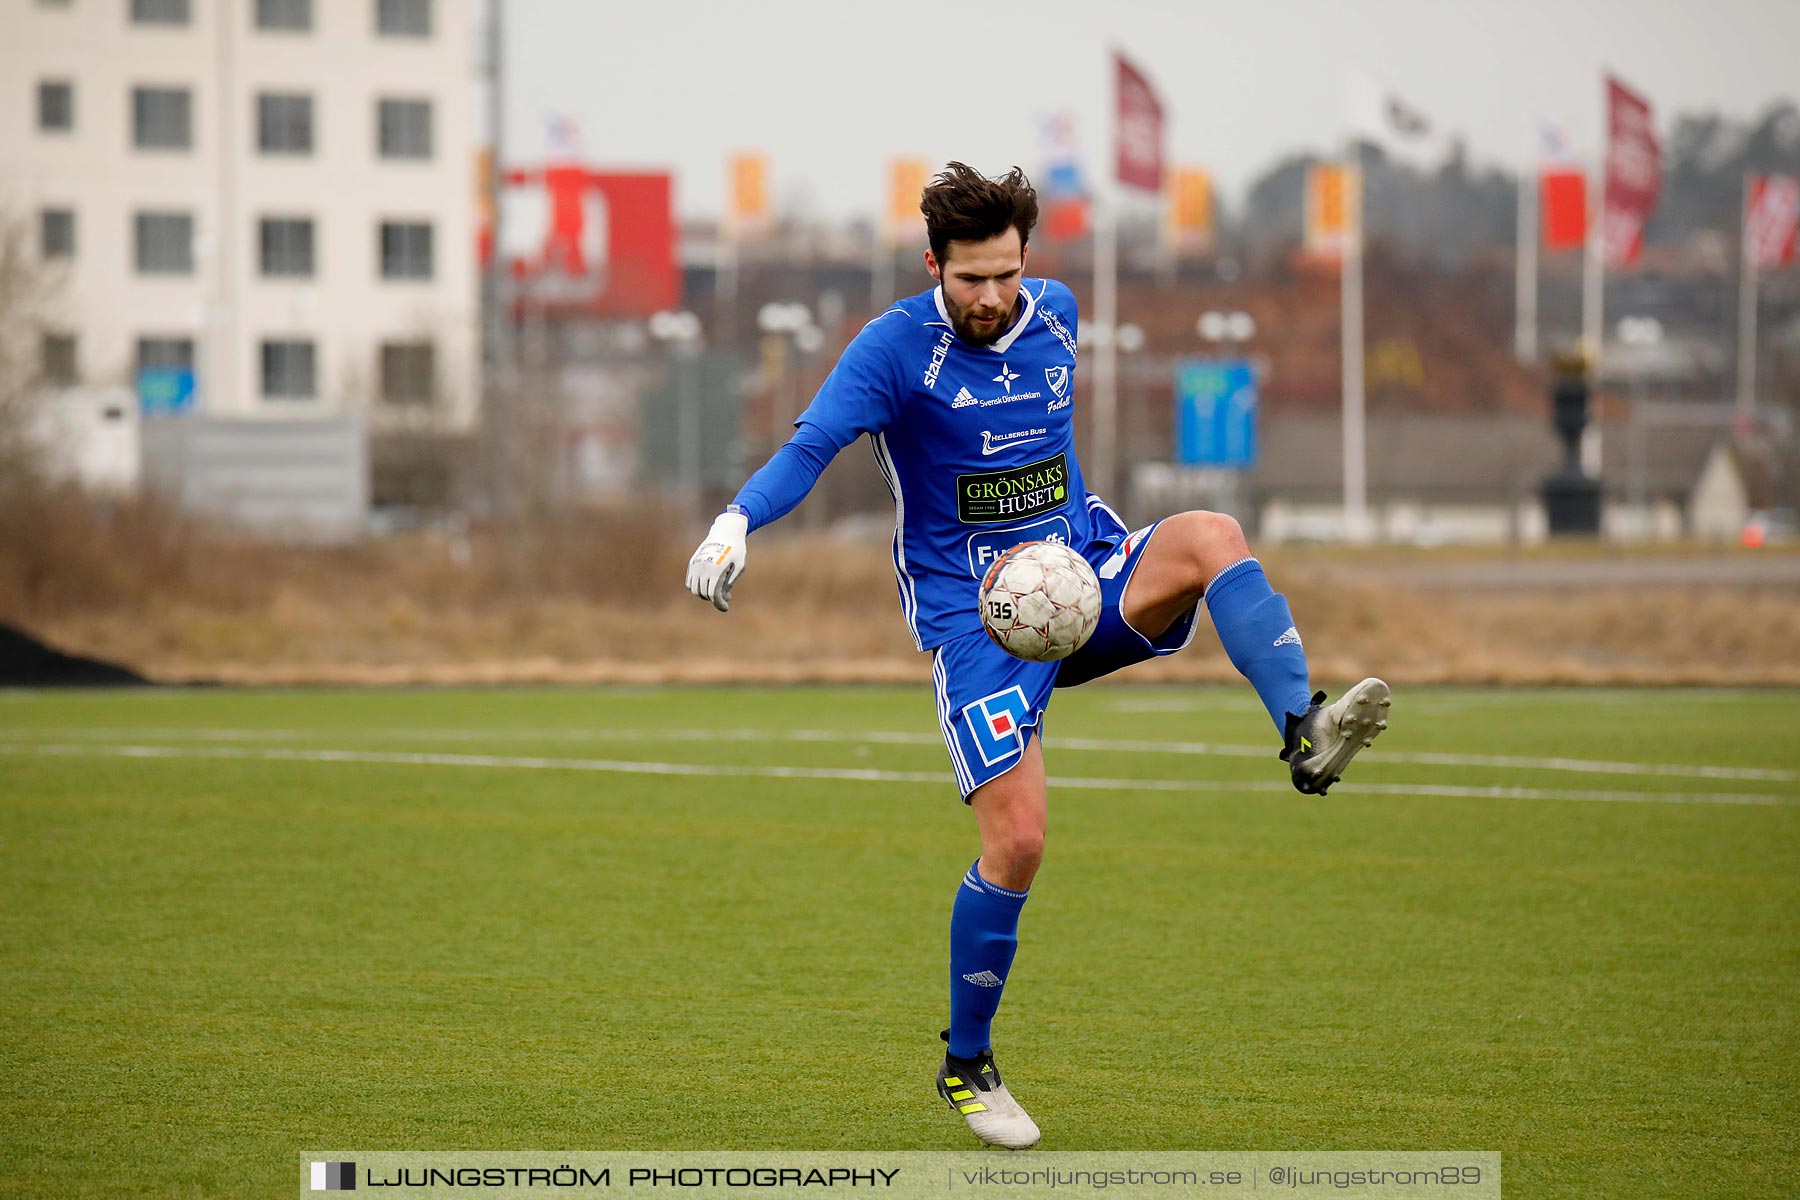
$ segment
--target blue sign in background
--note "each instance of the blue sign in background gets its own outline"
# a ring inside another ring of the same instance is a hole
[[[181,413],[193,410],[195,402],[195,373],[192,369],[169,368],[146,368],[138,370],[137,387],[141,413],[148,415]]]
[[[1247,360],[1193,360],[1178,363],[1175,380],[1176,461],[1186,465],[1250,467],[1258,457],[1256,432],[1258,400],[1254,366]]]

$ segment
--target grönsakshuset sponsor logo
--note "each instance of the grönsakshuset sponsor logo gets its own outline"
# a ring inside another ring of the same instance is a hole
[[[957,481],[958,520],[965,524],[997,524],[1031,517],[1060,508],[1067,502],[1069,479],[1066,452],[1018,467],[959,475]]]

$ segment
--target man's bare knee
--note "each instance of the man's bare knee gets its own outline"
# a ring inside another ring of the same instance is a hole
[[[969,800],[978,824],[981,843],[981,877],[1002,887],[1020,891],[1028,889],[1042,860],[1047,817],[1044,771],[1040,743],[1035,736],[1029,740],[1016,767],[978,788]]]
[[[1042,862],[1045,840],[1043,830],[1029,827],[1018,827],[998,832],[989,845],[984,845],[983,854],[984,876],[991,871],[1000,886],[1021,890],[1028,886]]]
[[[1193,510],[1168,517],[1163,524],[1176,523],[1177,534],[1194,566],[1198,587],[1202,589],[1224,568],[1248,556],[1250,552],[1240,524],[1235,518],[1228,514],[1202,510]]]

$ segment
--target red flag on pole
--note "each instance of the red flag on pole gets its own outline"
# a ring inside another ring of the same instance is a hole
[[[1586,173],[1581,163],[1576,159],[1560,126],[1540,118],[1538,176],[1540,223],[1543,248],[1553,252],[1585,245],[1589,221]]]
[[[1607,78],[1608,132],[1603,200],[1602,249],[1606,268],[1614,269],[1635,264],[1642,247],[1644,228],[1657,203],[1661,185],[1661,151],[1649,102],[1611,76]]]
[[[1578,168],[1554,167],[1544,169],[1539,177],[1544,249],[1554,251],[1578,247],[1585,243],[1587,223],[1586,177]]]
[[[1160,192],[1163,186],[1163,106],[1149,80],[1122,55],[1115,52],[1117,176],[1120,183],[1152,192]]]
[[[1796,235],[1800,228],[1800,178],[1778,175],[1756,175],[1751,178],[1745,233],[1752,261],[1758,270],[1769,270],[1795,261]]]

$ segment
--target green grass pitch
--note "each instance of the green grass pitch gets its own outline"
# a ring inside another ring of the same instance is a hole
[[[302,1149],[965,1149],[974,1143],[931,1090],[944,1018],[948,906],[975,849],[973,822],[954,795],[928,689],[0,693],[0,1195],[290,1195]],[[1326,799],[1288,791],[1267,720],[1247,689],[1087,688],[1059,694],[1048,717],[1051,835],[994,1039],[1000,1064],[1054,1149],[1489,1149],[1503,1151],[1508,1196],[1775,1196],[1800,1176],[1800,696],[1790,693],[1399,690],[1390,733]]]

